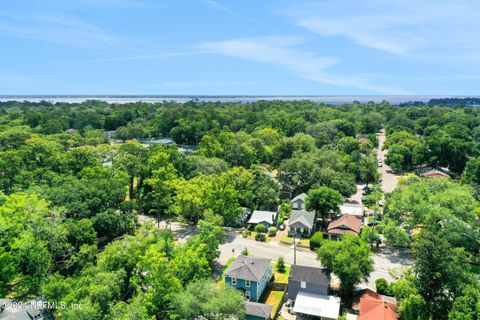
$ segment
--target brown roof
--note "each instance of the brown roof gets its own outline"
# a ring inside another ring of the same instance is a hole
[[[421,176],[429,178],[440,177],[450,177],[447,173],[434,169],[420,174]]]
[[[350,233],[354,233],[359,234],[361,229],[361,220],[353,216],[349,215],[342,215],[341,217],[331,222],[328,226],[328,233],[339,234]]]

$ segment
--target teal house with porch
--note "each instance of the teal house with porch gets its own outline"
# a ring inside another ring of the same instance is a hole
[[[245,298],[247,300],[257,302],[273,276],[273,272],[270,259],[253,258],[248,256],[240,255],[230,266],[225,272],[225,282],[230,285],[239,290]]]

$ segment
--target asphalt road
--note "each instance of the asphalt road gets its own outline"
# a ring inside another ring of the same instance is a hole
[[[225,243],[220,246],[220,256],[218,260],[220,264],[225,264],[227,260],[233,256],[238,256],[244,248],[248,249],[250,255],[260,257],[276,260],[279,256],[283,256],[286,262],[293,265],[294,257],[294,252],[293,248],[280,245],[275,242],[259,242],[243,238],[239,232],[232,232],[227,235]],[[297,264],[301,265],[321,267],[320,263],[316,259],[316,255],[312,252],[297,251]]]
[[[382,182],[381,182],[383,193],[389,193],[393,191],[397,187],[398,183],[397,178],[398,178],[391,170],[389,166],[385,164],[386,151],[382,150],[384,144],[386,139],[385,133],[383,128],[378,135],[379,140],[378,157],[379,160],[382,160],[383,166],[378,168],[381,176]]]
[[[234,256],[238,256],[245,247],[249,250],[249,255],[275,260],[282,255],[287,263],[293,264],[294,255],[293,248],[280,245],[274,242],[259,242],[243,238],[240,233],[236,232],[228,233],[228,238],[225,243],[220,246],[220,256],[217,261],[221,264],[224,265],[228,259]],[[363,287],[375,288],[375,281],[379,278],[384,278],[390,281],[394,280],[390,274],[390,270],[412,265],[410,254],[406,251],[383,248],[380,251],[375,253],[373,257],[374,263],[374,270],[371,274],[368,282],[360,284]],[[321,263],[316,258],[316,254],[312,252],[297,251],[297,264],[307,266],[321,267]]]

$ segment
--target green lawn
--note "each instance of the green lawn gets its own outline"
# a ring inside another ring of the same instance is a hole
[[[280,304],[282,303],[282,299],[285,293],[285,291],[273,290],[271,290],[267,288],[258,302],[263,303],[274,306],[273,307],[271,317],[273,318],[275,314],[275,312],[279,305]]]
[[[285,236],[281,238],[281,242],[288,244],[293,244],[293,238],[288,236]]]
[[[276,284],[277,283],[287,284],[290,271],[290,265],[285,265],[285,272],[281,273],[276,270],[276,262],[274,262],[273,264],[272,262],[274,272],[275,280]]]
[[[309,248],[310,246],[310,240],[308,239],[301,239],[298,244],[300,244],[298,245],[304,247]]]
[[[224,273],[227,268],[232,264],[235,259],[236,258],[232,257],[228,259],[225,265],[222,270],[222,276],[219,278],[218,283],[223,283],[225,282]]]

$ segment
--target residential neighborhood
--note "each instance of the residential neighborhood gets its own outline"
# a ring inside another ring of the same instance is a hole
[[[295,244],[287,245],[278,240],[279,236],[275,236],[265,243],[247,239],[241,242],[248,250],[248,257],[233,249],[230,253],[226,250],[222,252],[234,259],[224,272],[225,283],[239,290],[247,301],[247,319],[323,319],[330,320],[337,319],[343,314],[349,319],[369,319],[399,319],[397,311],[398,305],[394,297],[376,294],[375,280],[382,278],[373,279],[355,292],[351,307],[347,308],[339,295],[339,283],[338,278],[322,267],[308,247],[301,247],[302,239],[308,239],[316,232],[322,231],[323,237],[328,240],[341,241],[343,234],[361,235],[362,227],[366,224],[369,214],[364,205],[357,202],[344,202],[338,205],[338,215],[330,220],[327,227],[323,230],[316,213],[307,209],[308,193],[301,193],[290,200],[291,211],[287,223],[287,231],[276,231],[294,239]],[[276,267],[272,261],[279,257],[286,258],[290,265],[288,279],[283,297],[274,305],[266,303],[264,291],[267,287],[278,285],[271,269]],[[245,225],[257,230],[260,223],[267,228],[278,226],[277,220],[278,212],[254,210]],[[391,263],[391,269],[410,265],[408,258],[398,264]],[[271,249],[267,255],[260,246]],[[292,257],[299,254],[298,264]],[[381,153],[378,161],[383,161]],[[359,188],[360,195],[364,188]],[[226,246],[232,246],[228,241]],[[278,313],[272,312],[278,309]]]
[[[477,135],[470,118],[478,109],[464,108],[357,103],[336,106],[306,101],[256,101],[247,104],[191,101],[180,104],[176,102],[111,104],[96,101],[71,104],[0,102],[0,117],[3,122],[0,143],[0,319],[121,320],[317,319],[460,320],[467,313],[470,320],[478,320],[476,307],[480,293],[480,205],[478,194],[480,161],[475,153]],[[31,308],[28,301],[45,301],[39,308]],[[66,123],[48,122],[60,113]]]

